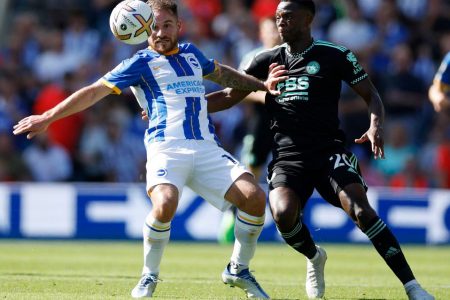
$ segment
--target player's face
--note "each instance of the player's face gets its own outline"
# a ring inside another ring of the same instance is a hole
[[[293,2],[280,2],[277,8],[276,13],[276,22],[278,30],[283,41],[288,43],[293,42],[301,38],[303,33],[310,33],[310,27],[313,17],[311,13],[306,10],[299,7],[299,5]]]
[[[178,19],[171,11],[163,9],[158,10],[154,10],[154,23],[151,34],[148,40],[149,44],[153,49],[159,53],[163,54],[175,49],[178,44],[178,36],[181,28],[180,23]]]

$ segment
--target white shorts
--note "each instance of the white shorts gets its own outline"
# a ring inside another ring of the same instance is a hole
[[[234,181],[244,173],[250,173],[244,166],[230,154],[214,142],[202,140],[171,140],[160,142],[153,142],[147,146],[147,192],[156,185],[164,183],[170,183],[177,187],[180,197],[184,186],[188,186],[196,193],[221,211],[227,210],[232,204],[224,199],[224,196]]]

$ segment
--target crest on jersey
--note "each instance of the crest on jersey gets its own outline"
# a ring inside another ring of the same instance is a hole
[[[190,55],[186,57],[186,59],[190,66],[194,67],[192,68],[200,69],[200,65],[198,61],[193,55]]]
[[[320,68],[320,64],[316,61],[312,61],[308,63],[306,67],[306,72],[311,75],[316,74],[319,72]]]

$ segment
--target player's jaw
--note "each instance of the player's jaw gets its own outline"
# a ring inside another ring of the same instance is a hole
[[[157,39],[153,41],[150,45],[153,49],[159,53],[163,54],[169,52],[173,50],[177,47],[178,44],[177,39],[165,38],[157,38]]]

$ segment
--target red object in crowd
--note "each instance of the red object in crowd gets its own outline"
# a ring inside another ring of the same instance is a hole
[[[436,167],[438,171],[442,177],[441,188],[450,188],[450,143],[446,143],[438,147],[437,152],[437,156]]]
[[[82,113],[78,113],[56,121],[49,126],[48,131],[49,137],[51,141],[62,146],[72,155],[75,151],[81,131],[83,116],[82,118]],[[36,98],[33,108],[33,114],[41,114],[53,107],[69,96],[61,87],[55,84],[47,84],[40,92]]]
[[[274,17],[274,13],[279,3],[279,0],[255,0],[252,5],[251,10],[252,14],[255,19],[258,23],[261,19]]]
[[[423,176],[416,176],[413,178],[409,178],[404,174],[397,174],[392,177],[390,181],[390,186],[394,188],[425,188],[429,187],[427,179]]]
[[[222,12],[222,6],[220,0],[210,0],[206,1],[202,0],[185,0],[186,4],[194,16],[202,21],[209,23],[219,14]]]

